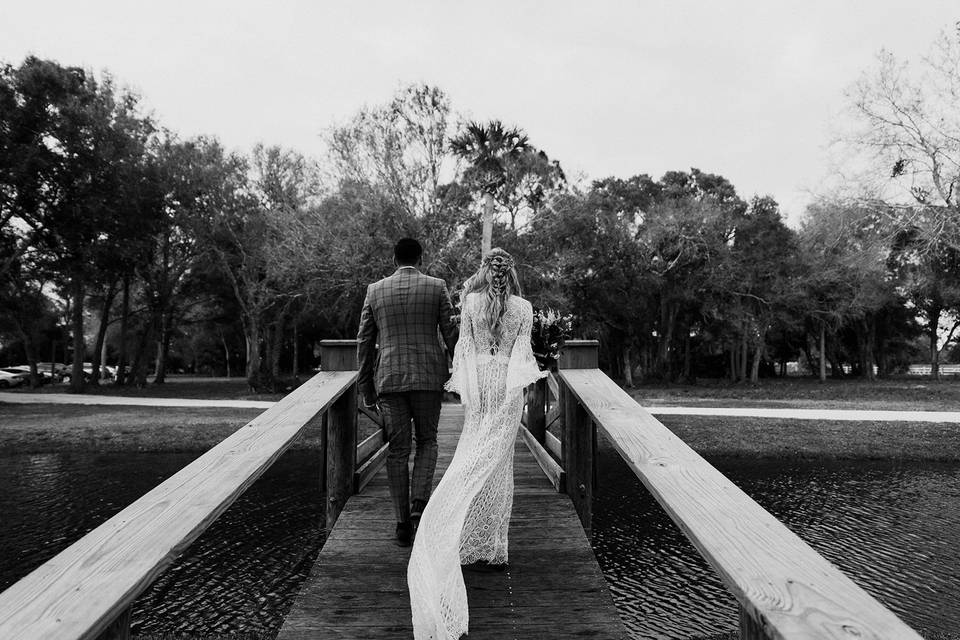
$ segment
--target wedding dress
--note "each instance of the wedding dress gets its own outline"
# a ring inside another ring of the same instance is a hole
[[[446,385],[447,390],[459,393],[465,409],[465,423],[452,460],[423,512],[408,566],[408,580],[415,640],[457,640],[468,631],[468,605],[461,565],[481,561],[504,565],[508,559],[508,531],[513,499],[513,450],[523,408],[523,388],[548,374],[539,370],[531,348],[532,307],[527,300],[513,295],[506,302],[498,339],[491,335],[488,319],[483,312],[483,294],[474,293],[466,296],[461,313],[460,336],[454,352],[452,376]]]

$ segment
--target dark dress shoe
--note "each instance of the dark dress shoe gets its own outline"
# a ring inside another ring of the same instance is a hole
[[[398,523],[396,529],[396,544],[401,547],[407,547],[411,546],[413,537],[413,528],[410,522],[406,522]]]

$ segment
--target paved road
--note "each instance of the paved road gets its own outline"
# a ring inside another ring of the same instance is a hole
[[[924,422],[960,422],[960,412],[922,411],[864,410],[826,409],[768,408],[753,407],[741,408],[729,408],[657,406],[645,408],[653,415],[686,415],[779,418],[809,420],[850,421],[901,421]]]
[[[22,393],[0,392],[0,403],[33,404],[65,404],[146,406],[169,407],[182,407],[245,408],[258,408],[265,409],[273,406],[274,402],[270,401],[224,400],[132,397],[95,395],[37,393]]]
[[[868,410],[765,408],[756,407],[732,408],[665,406],[647,406],[647,410],[654,415],[678,415],[719,416],[844,421],[899,421],[953,423],[960,423],[960,412]],[[222,400],[129,397],[113,396],[60,394],[40,394],[0,392],[0,403],[35,404],[49,403],[58,404],[109,405],[176,407],[268,408],[276,403],[268,401]]]

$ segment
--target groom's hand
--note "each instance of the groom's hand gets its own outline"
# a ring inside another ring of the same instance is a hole
[[[363,396],[362,401],[364,408],[375,411],[377,413],[381,413],[379,404],[377,398],[374,396],[371,397]]]
[[[364,408],[374,410],[378,413],[380,413],[380,409],[378,401],[378,396],[372,385],[360,385],[361,387],[359,391],[360,401]]]

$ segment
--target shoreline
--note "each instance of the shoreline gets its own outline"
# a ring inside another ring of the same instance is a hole
[[[659,420],[703,457],[775,460],[867,460],[960,462],[960,429],[952,423],[868,421],[823,421],[774,418],[751,418],[718,416],[662,415]],[[191,408],[78,405],[0,404],[0,456],[52,453],[203,453],[260,414],[257,409]],[[294,450],[320,450],[320,433],[309,429],[289,447]],[[361,416],[361,433],[369,433],[373,425]]]

